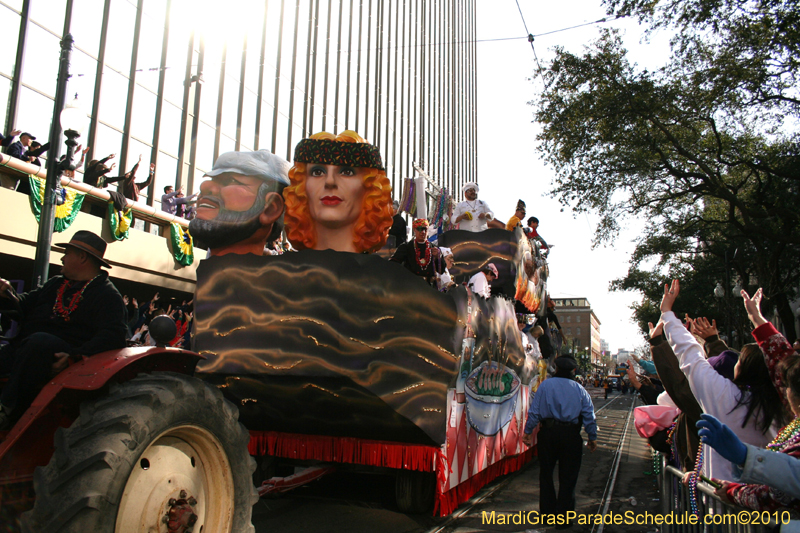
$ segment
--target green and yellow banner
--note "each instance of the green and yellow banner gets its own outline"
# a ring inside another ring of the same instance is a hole
[[[55,208],[54,232],[62,232],[70,226],[76,217],[82,205],[85,194],[73,189],[59,187],[56,189]],[[33,175],[29,175],[30,186],[31,190],[30,201],[32,212],[39,222],[45,193],[45,179],[37,177]]]
[[[170,231],[173,256],[178,263],[184,266],[190,266],[193,262],[193,241],[188,229],[184,229],[181,225],[172,222]]]
[[[109,216],[109,224],[113,238],[118,241],[123,240],[129,237],[129,230],[132,225],[133,217],[132,209],[130,207],[125,211],[117,211],[114,207],[113,202],[109,202],[108,206]]]

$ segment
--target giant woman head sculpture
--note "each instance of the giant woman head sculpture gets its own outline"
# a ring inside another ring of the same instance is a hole
[[[360,253],[377,251],[384,245],[392,222],[391,186],[385,172],[379,151],[356,133],[348,130],[336,136],[326,132],[317,133],[299,142],[295,150],[294,165],[289,171],[290,186],[283,191],[286,207],[285,221],[288,239],[296,249],[334,250]]]

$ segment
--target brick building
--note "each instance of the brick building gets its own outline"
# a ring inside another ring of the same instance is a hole
[[[566,338],[566,345],[576,356],[589,355],[593,366],[603,364],[600,332],[599,328],[601,323],[595,314],[587,298],[551,298],[556,307],[555,311],[561,325],[562,331]]]

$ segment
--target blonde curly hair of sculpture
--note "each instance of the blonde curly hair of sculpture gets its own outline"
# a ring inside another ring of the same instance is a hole
[[[388,231],[392,225],[393,213],[391,195],[391,185],[384,171],[367,167],[364,182],[366,190],[362,203],[362,210],[354,227],[353,244],[358,252],[374,252],[383,247],[388,237]],[[283,192],[286,208],[284,216],[287,238],[296,250],[313,249],[316,244],[316,234],[310,214],[305,185],[307,174],[307,163],[294,163],[288,174],[291,183]],[[310,139],[360,143],[369,143],[353,131],[347,130],[336,136],[327,132],[322,132],[311,135]]]

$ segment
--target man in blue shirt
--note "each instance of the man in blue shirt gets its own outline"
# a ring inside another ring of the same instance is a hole
[[[592,401],[585,389],[573,379],[577,363],[571,356],[560,356],[555,361],[557,371],[553,377],[541,383],[531,402],[522,442],[530,446],[532,442],[532,430],[541,423],[538,435],[538,452],[540,467],[540,513],[565,515],[569,511],[575,511],[575,490],[581,463],[583,442],[580,431],[583,425],[588,436],[587,448],[592,452],[596,450],[597,428]],[[559,463],[559,491],[557,497],[552,473]],[[568,523],[556,525],[558,529],[569,527]]]

